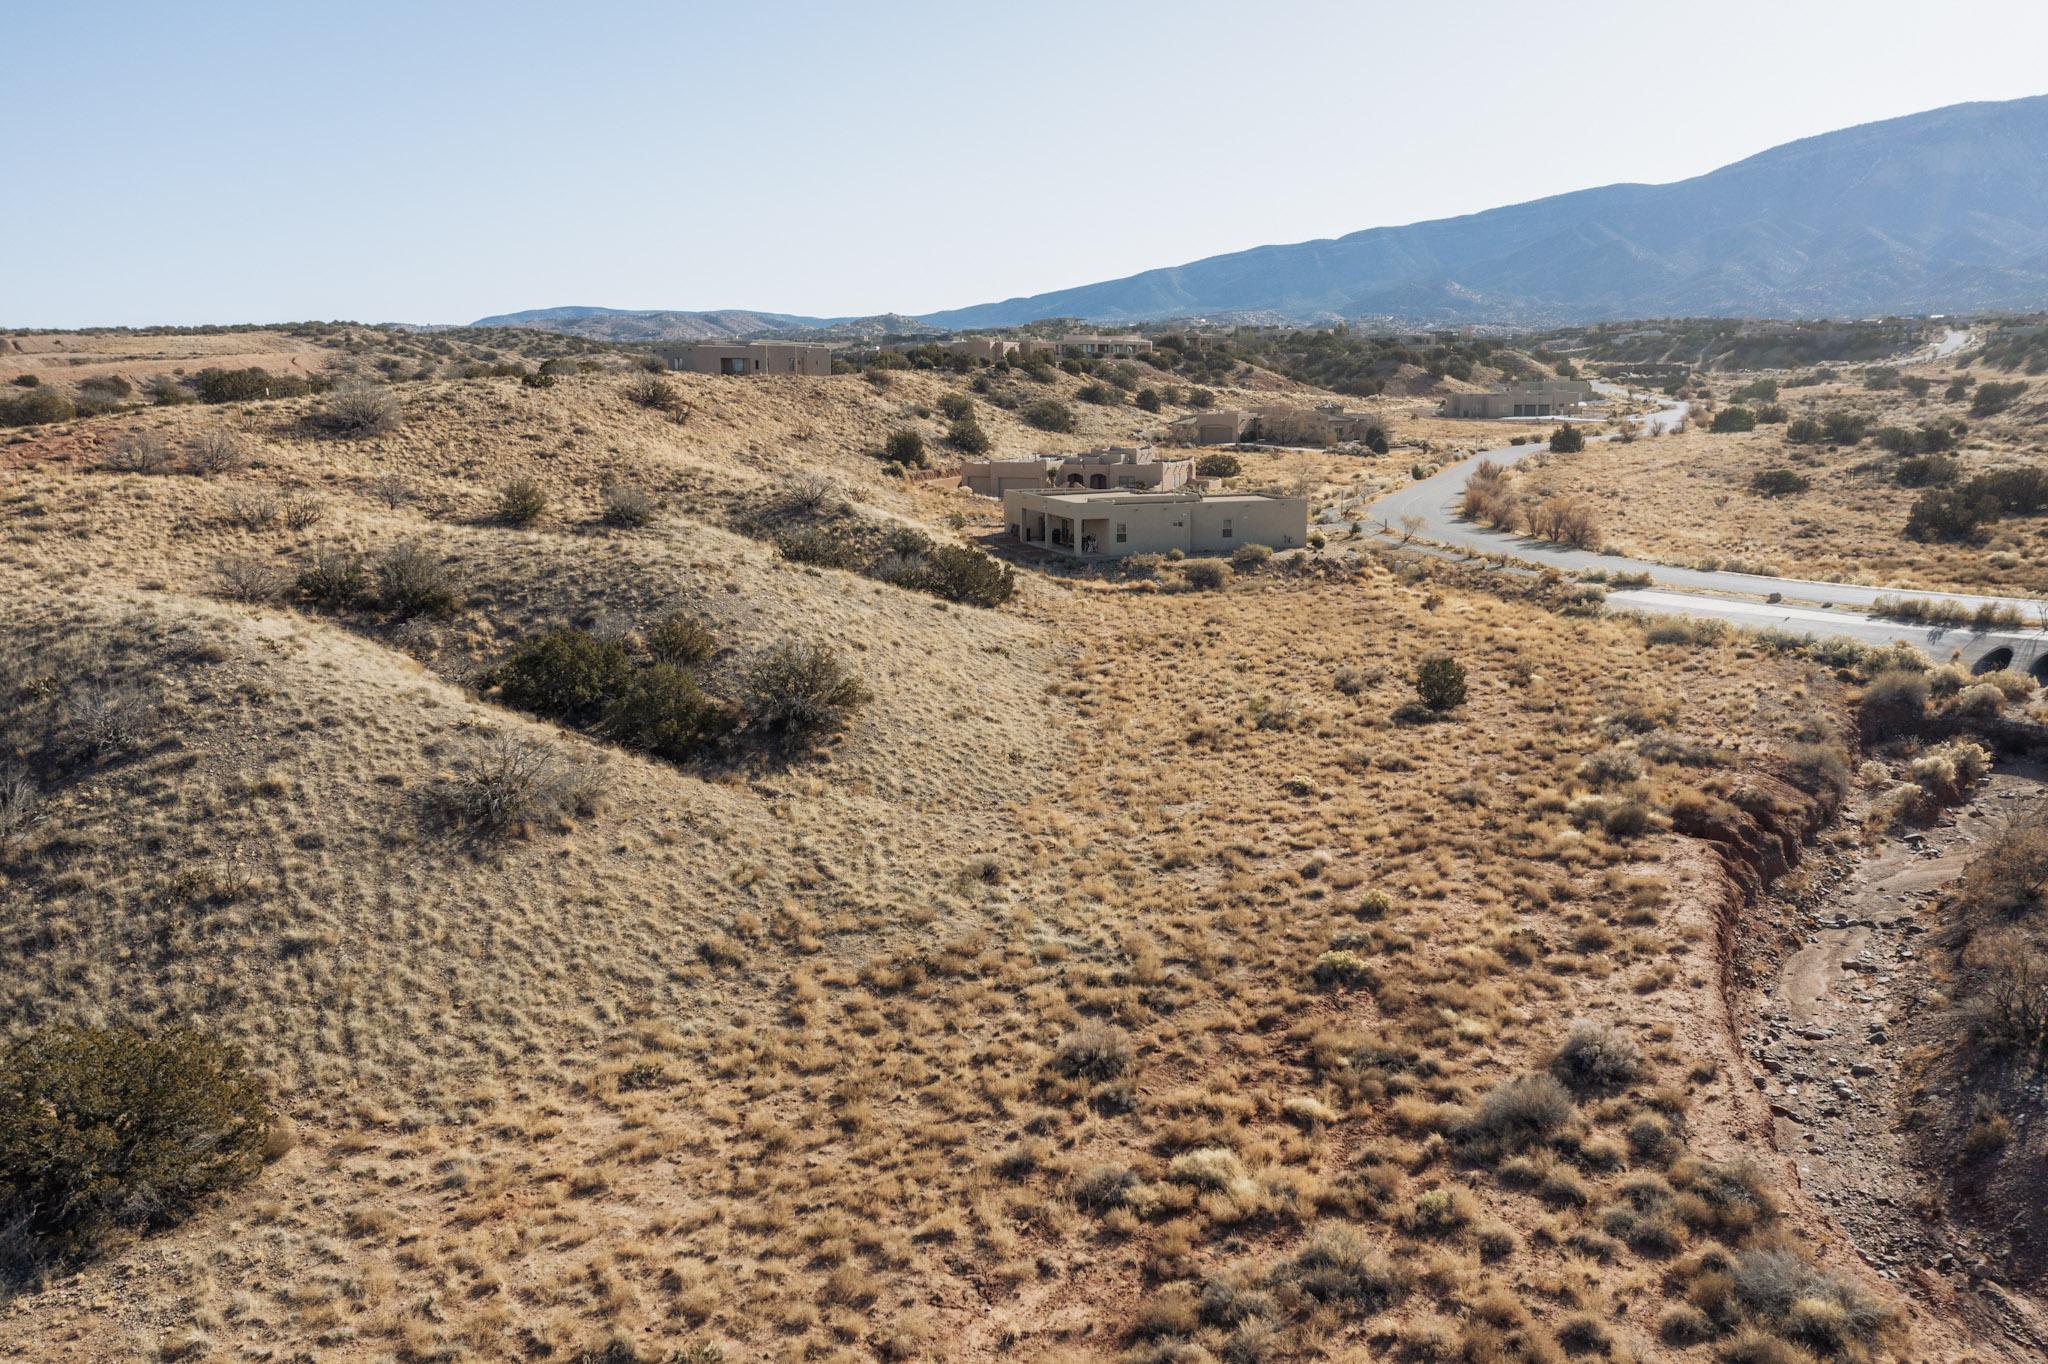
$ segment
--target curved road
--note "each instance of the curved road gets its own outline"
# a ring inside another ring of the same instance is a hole
[[[2011,665],[2048,680],[2048,630],[2032,628],[1986,630],[1916,624],[1877,618],[1855,608],[1867,608],[1882,596],[1951,600],[1973,609],[1984,604],[2011,605],[2031,622],[2048,619],[2048,605],[2031,599],[1878,588],[1821,581],[1694,569],[1568,547],[1467,522],[1457,511],[1465,483],[1482,459],[1504,466],[1514,465],[1546,448],[1540,442],[1483,451],[1369,504],[1362,517],[1392,534],[1414,527],[1416,537],[1482,554],[1502,555],[1540,567],[1552,567],[1567,573],[1647,574],[1653,588],[1609,592],[1610,605],[1647,612],[1724,619],[1755,628],[1773,627],[1816,636],[1844,635],[1875,643],[1904,639],[1940,660],[1954,654],[1974,665],[2010,648]],[[1669,430],[1685,417],[1686,405],[1674,402],[1641,419],[1645,429]]]

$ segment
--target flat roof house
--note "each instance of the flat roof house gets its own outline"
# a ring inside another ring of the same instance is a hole
[[[1243,544],[1264,544],[1276,550],[1304,546],[1307,541],[1307,499],[1252,493],[1205,493],[1186,488],[1169,492],[1045,491],[1014,489],[1003,494],[1005,522],[1019,542],[1079,560],[1108,560],[1136,554],[1180,552],[1192,555],[1227,554]]]
[[[973,359],[993,361],[1005,358],[1019,350],[1019,342],[1013,339],[982,336],[955,337],[939,344],[943,350]]]
[[[706,343],[671,344],[655,348],[667,361],[671,370],[710,374],[743,375],[831,375],[832,346],[824,343],[788,342]]]
[[[1208,410],[1192,413],[1169,424],[1169,433],[1176,439],[1196,445],[1215,445],[1236,443],[1241,439],[1249,422],[1249,414],[1234,410]]]
[[[1154,348],[1150,339],[1135,335],[1070,334],[1062,336],[1057,343],[1059,354],[1086,357],[1125,356],[1149,352]]]
[[[1591,382],[1583,380],[1533,380],[1509,383],[1486,393],[1453,393],[1445,397],[1439,414],[1448,417],[1494,418],[1505,417],[1546,417],[1576,414],[1594,394]]]
[[[1077,454],[1037,456],[1030,459],[963,461],[960,466],[960,484],[985,496],[999,497],[1013,488],[1155,489],[1169,490],[1187,485],[1193,478],[1192,459],[1159,459],[1149,447],[1105,447]]]
[[[1043,489],[1053,486],[1054,472],[1059,464],[1058,457],[1037,456],[1025,459],[962,460],[959,465],[960,485],[982,496],[1001,497],[1012,488]]]

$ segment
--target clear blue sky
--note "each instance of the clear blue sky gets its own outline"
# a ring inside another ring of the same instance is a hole
[[[1724,3],[1221,3],[1214,0],[915,4],[734,0],[721,4],[7,3],[0,10],[0,105],[8,189],[0,198],[0,326],[67,326],[334,318],[459,322],[493,312],[565,304],[850,314],[933,311],[1117,276],[1231,250],[1444,216],[1612,181],[1681,179],[1795,137],[1946,104],[2048,92],[2048,5],[2036,0],[1728,0]]]

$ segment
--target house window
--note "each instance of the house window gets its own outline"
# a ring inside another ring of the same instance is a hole
[[[1127,543],[1127,523],[1116,523],[1115,538],[1117,543]]]
[[[1221,538],[1232,538],[1233,533],[1231,520],[1227,518],[1222,521],[1221,532],[1220,531]]]

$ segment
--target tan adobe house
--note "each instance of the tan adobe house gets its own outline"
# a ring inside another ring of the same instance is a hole
[[[1121,335],[1071,334],[1062,336],[1057,343],[1058,353],[1063,356],[1091,357],[1126,356],[1149,352],[1154,348],[1151,339],[1135,335]]]
[[[960,484],[985,496],[999,497],[1013,488],[1153,489],[1170,490],[1187,485],[1193,477],[1193,460],[1157,458],[1149,447],[1105,447],[1073,455],[1049,455],[1020,460],[963,461],[960,466]]]
[[[667,345],[655,348],[667,361],[671,370],[710,374],[743,375],[801,375],[820,376],[831,375],[832,346],[822,343],[790,342],[708,343]]]
[[[1550,379],[1512,382],[1486,393],[1453,393],[1445,397],[1439,415],[1464,418],[1547,417],[1577,414],[1595,394],[1590,381]]]
[[[1249,414],[1234,410],[1210,410],[1196,412],[1171,422],[1168,429],[1172,438],[1192,445],[1216,445],[1236,443],[1241,439],[1250,421]]]
[[[1101,560],[1178,550],[1189,555],[1228,554],[1243,544],[1262,544],[1277,550],[1305,546],[1307,539],[1307,499],[1252,493],[1205,493],[1187,488],[1170,492],[1040,491],[1013,489],[1003,494],[1005,520],[1011,534],[1021,543],[1080,560]]]
[[[943,350],[972,359],[992,361],[1005,358],[1019,351],[1020,343],[1014,339],[979,336],[957,337],[939,344]]]

